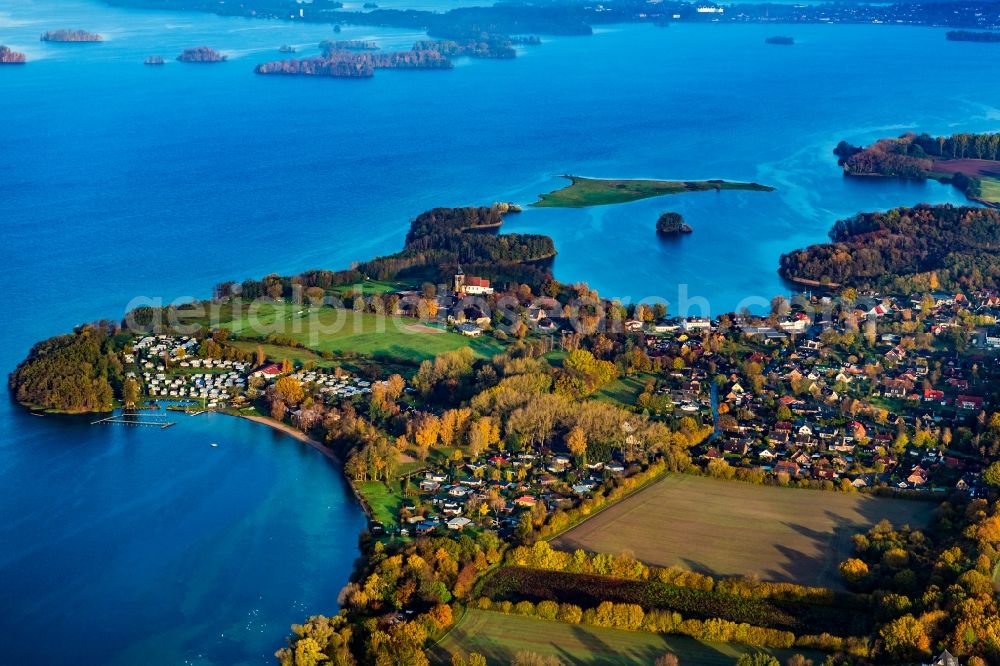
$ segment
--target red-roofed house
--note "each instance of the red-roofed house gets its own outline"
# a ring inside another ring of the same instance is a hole
[[[944,392],[939,390],[929,389],[925,389],[923,393],[923,398],[925,401],[932,402],[930,401],[940,402],[944,400]]]
[[[254,372],[254,376],[261,377],[265,379],[274,379],[282,374],[281,368],[279,365],[271,363],[261,368]]]
[[[985,400],[981,397],[975,396],[960,395],[956,397],[955,404],[958,409],[973,410],[978,410],[982,409]]]

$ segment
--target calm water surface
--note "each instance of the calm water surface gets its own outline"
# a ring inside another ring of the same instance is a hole
[[[834,221],[853,212],[921,202],[960,202],[962,197],[945,185],[844,181],[829,153],[841,137],[860,142],[918,127],[941,133],[1000,129],[1000,80],[987,76],[1000,54],[986,45],[945,42],[942,30],[881,27],[612,26],[588,38],[550,38],[512,62],[459,61],[450,72],[381,72],[365,81],[256,77],[251,68],[287,43],[309,56],[331,28],[180,13],[135,12],[86,1],[0,0],[0,42],[28,53],[29,66],[0,68],[0,263],[4,284],[6,325],[0,328],[0,369],[10,371],[34,341],[98,316],[120,317],[133,297],[205,296],[215,281],[318,267],[335,268],[400,247],[409,218],[432,206],[532,201],[569,173],[602,177],[715,178],[753,180],[779,188],[773,193],[703,193],[586,210],[531,209],[509,219],[508,230],[549,233],[559,248],[555,274],[625,299],[664,298],[678,312],[681,293],[703,300],[713,314],[788,290],[774,272],[781,252],[823,239]],[[29,416],[4,402],[0,414],[0,663],[266,664],[292,621],[336,608],[336,595],[351,569],[363,520],[335,468],[314,451],[253,424],[220,416],[187,417],[168,431],[89,426],[88,420]],[[142,58],[205,44],[229,54],[225,64],[144,67]],[[102,32],[109,41],[93,45],[42,44],[38,34],[62,26]],[[670,242],[656,239],[653,224],[664,209],[682,212],[696,233]],[[407,48],[420,33],[346,27],[341,38],[374,38],[387,47]],[[766,47],[762,39],[777,32],[795,35],[792,48]],[[453,6],[430,0],[423,7]]]

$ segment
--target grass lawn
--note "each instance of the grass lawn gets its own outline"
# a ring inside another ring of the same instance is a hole
[[[286,358],[296,363],[301,364],[307,361],[313,362],[317,366],[322,366],[327,362],[314,352],[301,348],[259,343],[252,341],[233,340],[228,343],[240,349],[254,352],[261,346],[267,358],[276,361],[280,361]]]
[[[597,399],[616,402],[628,406],[634,406],[637,398],[643,391],[647,380],[653,377],[653,375],[639,375],[630,377],[622,377],[608,384],[595,393],[593,397]]]
[[[567,664],[586,666],[631,666],[635,664],[653,664],[657,658],[667,652],[676,654],[681,664],[703,666],[731,666],[743,652],[765,651],[775,655],[782,663],[795,652],[788,650],[765,650],[734,644],[708,643],[681,636],[667,636],[649,633],[576,625],[470,609],[451,632],[431,650],[432,663],[449,665],[451,652],[458,651],[483,653],[491,666],[507,666],[518,651],[529,651],[547,655],[554,655]],[[819,663],[823,660],[819,653],[804,653]]]
[[[601,205],[624,203],[646,198],[690,192],[732,190],[773,191],[773,188],[754,183],[729,182],[720,180],[706,181],[617,180],[613,179],[596,179],[573,176],[565,176],[572,181],[570,185],[550,193],[540,195],[540,200],[532,205],[539,207],[567,207],[576,208]]]
[[[478,356],[489,357],[503,350],[503,344],[487,336],[472,339],[442,328],[426,325],[412,319],[377,315],[327,307],[310,307],[286,304],[259,303],[242,312],[235,313],[235,318],[223,324],[235,334],[247,337],[275,335],[291,338],[316,352],[328,351],[341,354],[347,352],[363,355],[384,355],[412,361],[419,361],[469,345]]]
[[[560,549],[613,553],[628,551],[647,563],[662,566],[679,566],[714,575],[755,575],[761,579],[844,589],[836,566],[853,553],[852,535],[866,530],[885,517],[897,526],[904,523],[922,527],[928,524],[936,503],[824,491],[762,486],[673,473],[557,537],[552,545]]]
[[[980,179],[981,181],[981,198],[985,201],[996,204],[1000,204],[1000,178],[984,177]]]
[[[331,288],[330,292],[340,295],[354,295],[361,294],[366,296],[389,293],[408,289],[413,287],[405,283],[388,281],[368,280],[357,284],[345,285]]]
[[[402,499],[398,493],[390,489],[382,482],[368,481],[370,482],[360,482],[355,484],[358,490],[366,500],[371,508],[374,519],[388,526],[395,526],[398,520]],[[398,482],[394,482],[393,486],[398,488]]]

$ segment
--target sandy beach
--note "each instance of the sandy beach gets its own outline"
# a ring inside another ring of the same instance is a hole
[[[259,423],[280,431],[314,448],[333,461],[339,464],[340,462],[337,456],[326,446],[302,432],[288,425],[263,416],[238,414],[239,417]]]

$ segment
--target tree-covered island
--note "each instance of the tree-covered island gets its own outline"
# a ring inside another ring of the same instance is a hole
[[[85,42],[99,42],[104,40],[101,35],[77,29],[58,29],[60,30],[47,31],[41,35],[41,41],[74,43]]]
[[[217,63],[226,61],[228,57],[207,46],[198,46],[200,47],[186,48],[177,58],[178,61],[188,63]]]
[[[656,230],[658,234],[669,236],[671,235],[688,234],[693,232],[692,227],[685,222],[681,214],[674,212],[665,212],[661,214],[656,223]]]
[[[27,59],[24,53],[17,52],[4,45],[0,45],[0,64],[26,64]]]

